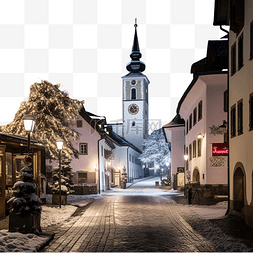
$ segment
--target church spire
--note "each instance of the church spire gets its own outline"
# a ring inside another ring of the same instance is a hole
[[[138,39],[137,32],[137,19],[135,19],[135,26],[134,24],[135,29],[134,42],[133,40],[132,53],[130,54],[131,60],[132,58],[131,62],[128,63],[126,67],[128,71],[134,73],[139,72],[143,72],[145,69],[145,65],[144,63],[140,61],[140,59],[142,56],[142,54],[140,52]]]

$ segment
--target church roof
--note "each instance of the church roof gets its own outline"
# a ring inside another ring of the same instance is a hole
[[[141,52],[140,51],[138,39],[137,32],[137,25],[135,22],[134,28],[135,26],[135,31],[133,43],[132,49],[132,53],[130,54],[131,60],[132,58],[131,62],[128,63],[126,67],[128,71],[133,73],[142,72],[145,70],[145,65],[144,63],[140,61],[140,59],[142,56]]]

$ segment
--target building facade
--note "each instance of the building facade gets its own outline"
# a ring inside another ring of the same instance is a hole
[[[224,25],[229,26],[229,43],[228,47],[229,53],[229,84],[228,88],[229,106],[229,183],[229,211],[241,215],[247,224],[253,227],[253,159],[251,152],[253,145],[253,82],[252,84],[253,75],[253,2],[249,0],[233,1],[216,1],[215,2],[214,25]]]
[[[208,41],[207,57],[193,64],[191,70],[194,78],[183,95],[178,104],[177,111],[177,116],[168,124],[163,127],[165,134],[170,130],[172,137],[172,162],[177,166],[172,169],[174,173],[180,173],[184,172],[185,183],[193,183],[198,184],[201,190],[202,196],[208,198],[218,194],[227,194],[227,157],[228,153],[226,133],[221,126],[227,119],[227,110],[224,106],[227,87],[227,70],[223,71],[227,66],[227,41]],[[186,168],[182,171],[182,167]],[[225,152],[220,152],[225,149]]]

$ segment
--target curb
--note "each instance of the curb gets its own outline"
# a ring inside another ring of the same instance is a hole
[[[38,235],[41,236],[41,235],[44,236],[48,237],[48,238],[45,242],[40,245],[36,247],[36,251],[38,252],[42,252],[42,249],[48,245],[49,245],[49,244],[53,239],[55,235],[55,233],[46,232],[42,232]]]

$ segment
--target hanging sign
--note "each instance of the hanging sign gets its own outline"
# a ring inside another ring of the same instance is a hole
[[[213,143],[212,146],[212,155],[215,156],[228,156],[228,151],[229,153],[228,147],[228,143]]]

